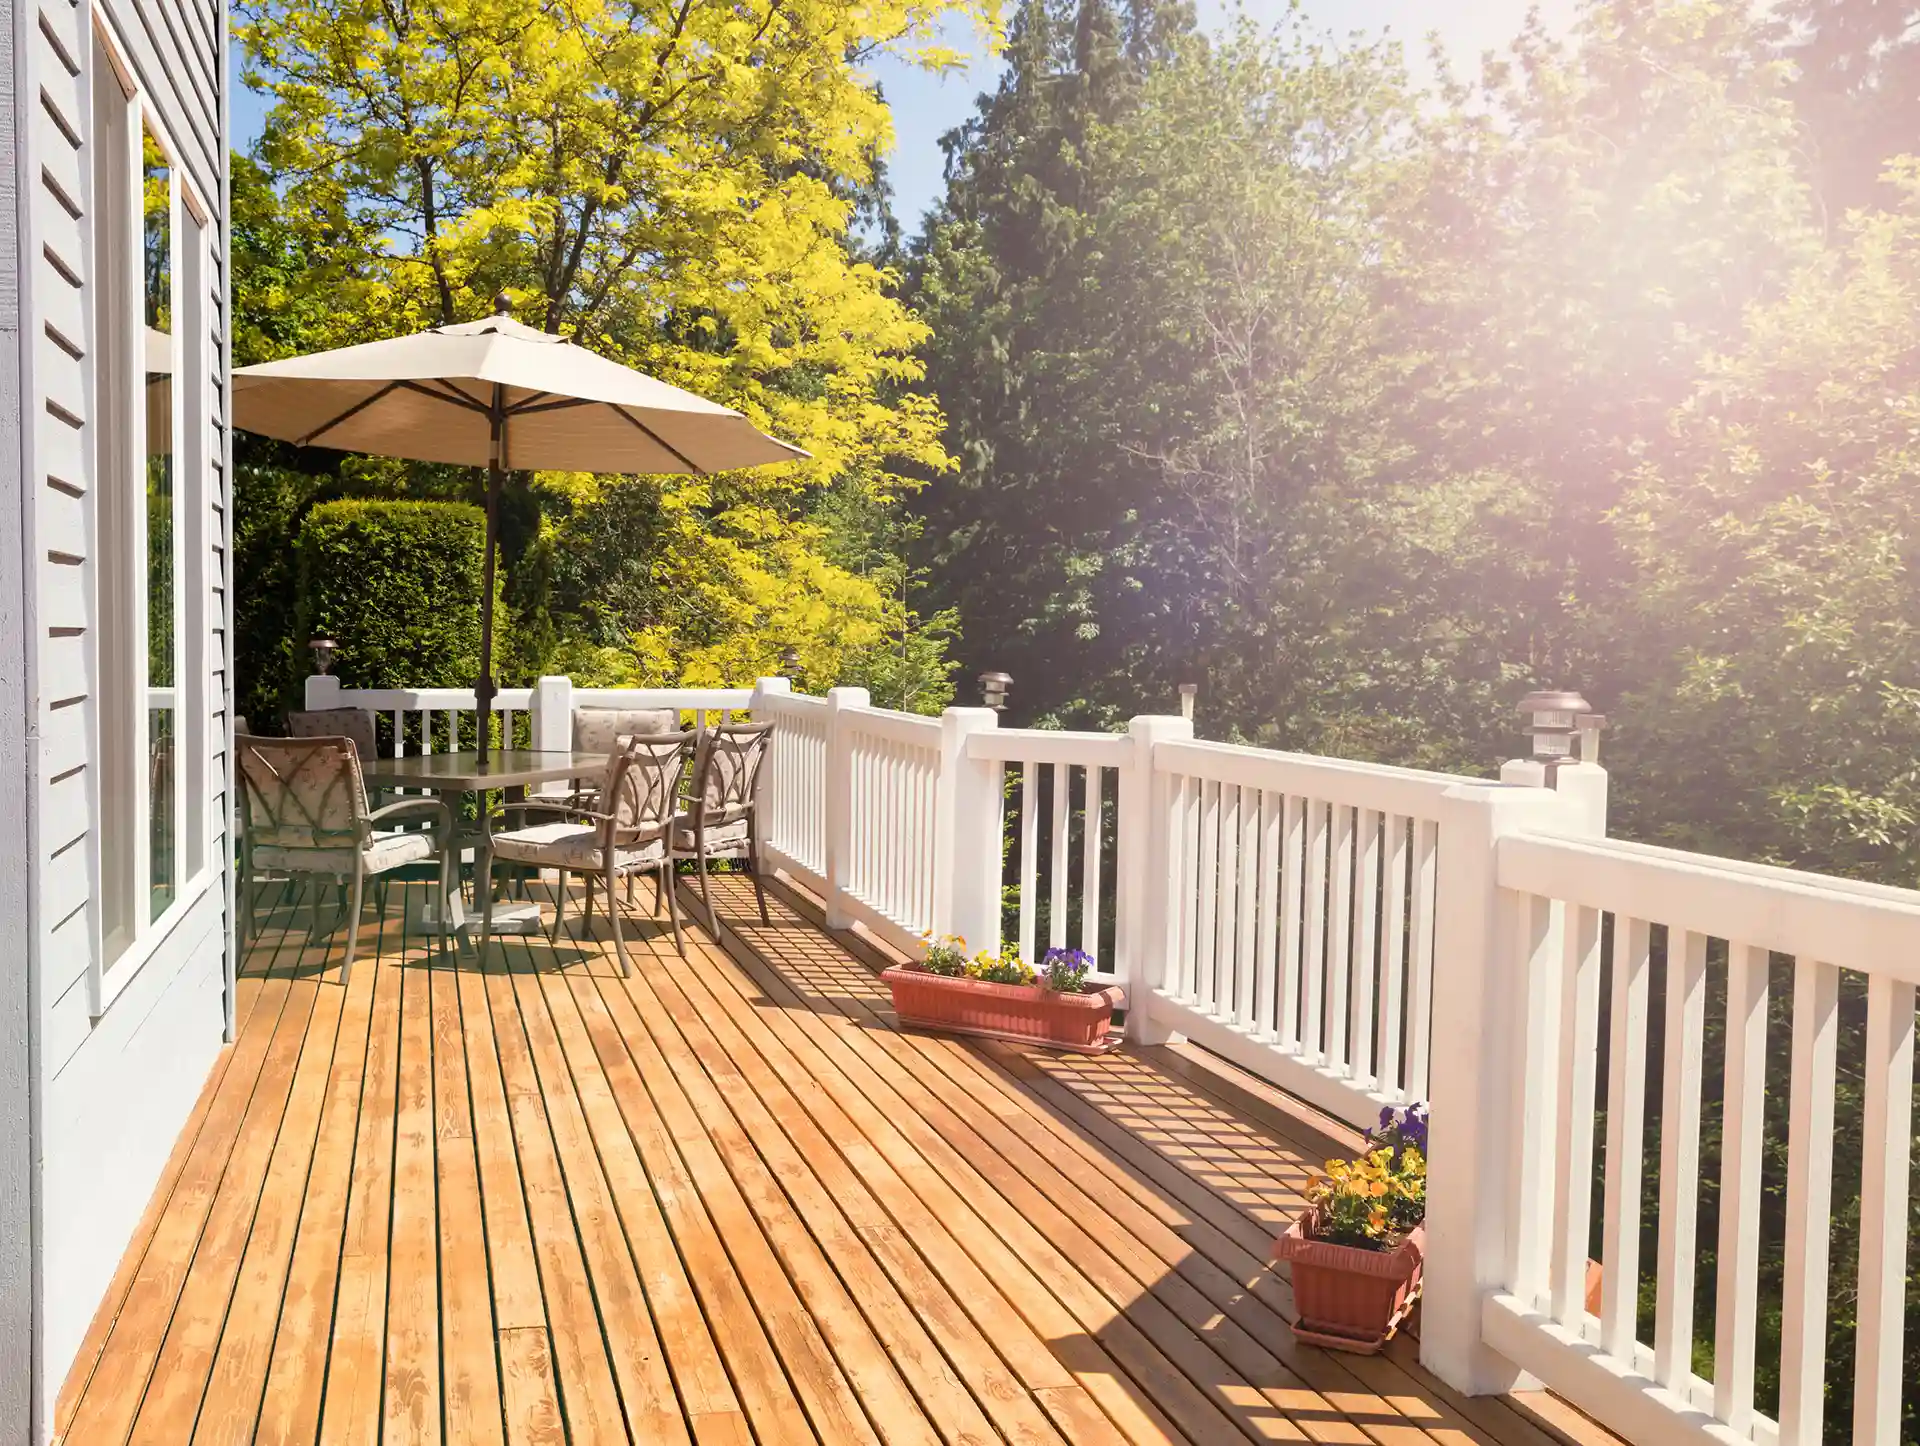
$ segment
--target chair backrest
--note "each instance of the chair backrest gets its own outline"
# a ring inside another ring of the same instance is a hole
[[[356,708],[339,708],[323,710],[290,711],[287,716],[290,735],[297,738],[344,737],[352,741],[359,758],[364,763],[378,758],[374,718],[370,711]]]
[[[245,801],[247,838],[250,845],[302,849],[360,848],[371,831],[369,809],[355,745],[346,737],[276,738],[249,735],[236,743],[243,797]]]
[[[693,784],[694,796],[709,814],[730,809],[751,808],[756,801],[758,781],[775,724],[769,723],[723,724],[703,734],[699,741]]]
[[[600,811],[611,816],[611,827],[616,843],[654,836],[668,824],[674,814],[695,738],[691,731],[624,737],[617,746],[600,798]]]
[[[602,753],[611,757],[620,738],[628,736],[663,736],[678,731],[678,720],[675,710],[582,708],[572,709],[572,746],[576,751]]]

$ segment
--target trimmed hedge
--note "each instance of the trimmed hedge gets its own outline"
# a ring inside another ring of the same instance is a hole
[[[485,527],[483,510],[467,504],[410,501],[344,500],[316,505],[305,517],[298,535],[297,651],[312,637],[332,637],[339,645],[335,672],[347,687],[452,687],[472,685],[478,672]],[[506,650],[507,612],[500,599],[504,578],[496,572],[495,678]]]

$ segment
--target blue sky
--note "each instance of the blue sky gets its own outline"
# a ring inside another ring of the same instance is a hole
[[[896,148],[890,162],[896,212],[909,234],[917,230],[920,217],[941,193],[943,156],[938,138],[970,115],[976,95],[994,83],[999,65],[964,25],[951,30],[949,43],[972,52],[968,68],[938,77],[885,58],[874,67],[894,108]],[[1404,42],[1413,58],[1424,54],[1426,35],[1436,33],[1459,60],[1468,61],[1487,48],[1501,49],[1518,32],[1532,0],[1300,0],[1310,24],[1335,33],[1387,31]],[[1197,0],[1202,24],[1213,29],[1239,8],[1257,22],[1276,22],[1285,15],[1289,0]],[[233,100],[234,142],[243,149],[257,136],[262,116],[261,98],[242,88]],[[1537,0],[1550,24],[1564,24],[1575,0]]]

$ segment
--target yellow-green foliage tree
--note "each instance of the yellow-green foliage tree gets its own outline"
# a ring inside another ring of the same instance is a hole
[[[329,301],[309,349],[398,333],[490,312],[495,292],[509,292],[520,318],[735,408],[811,453],[813,461],[713,478],[658,478],[649,563],[656,595],[676,602],[622,618],[618,647],[597,649],[597,670],[642,681],[735,679],[771,665],[782,640],[797,644],[809,676],[834,677],[848,656],[904,624],[897,588],[830,561],[808,504],[823,488],[852,489],[885,503],[916,476],[945,467],[937,403],[918,389],[923,326],[894,294],[894,277],[849,244],[854,208],[891,141],[890,113],[859,62],[886,48],[937,71],[958,58],[937,42],[943,21],[962,15],[997,39],[1000,0],[575,0],[564,7],[517,0],[250,0],[240,7],[250,79],[272,102],[257,154],[277,184],[282,222],[314,264],[295,284]],[[560,516],[594,498],[578,479],[537,479],[533,488]],[[565,543],[550,516],[529,553]]]

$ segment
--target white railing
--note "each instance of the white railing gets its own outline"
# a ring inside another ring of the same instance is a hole
[[[1916,981],[1920,981],[1920,894],[1625,843],[1518,834],[1497,841],[1497,882],[1515,931],[1503,962],[1521,1045],[1510,1063],[1514,1157],[1504,1197],[1491,1205],[1508,1223],[1479,1321],[1487,1345],[1636,1441],[1729,1441],[1798,1446],[1822,1440],[1832,1306],[1858,1294],[1851,1416],[1853,1442],[1893,1443],[1901,1438]],[[1860,1173],[1835,1172],[1836,1079],[1858,1080]],[[1784,1281],[1761,1286],[1762,1200],[1785,1179]],[[1769,991],[1788,986],[1792,1024],[1786,1087],[1768,1074]],[[1698,1241],[1703,1125],[1717,1138],[1718,1236]],[[1696,1351],[1695,1261],[1706,1244],[1715,1250],[1709,1357]],[[1709,996],[1725,1002],[1723,1068],[1703,1079]],[[1595,1172],[1601,1185],[1599,1314],[1586,1310]],[[1858,1260],[1829,1260],[1834,1220],[1851,1215],[1861,1221]],[[1778,1363],[1776,1415],[1764,1415],[1754,1389],[1758,1369]],[[1773,1135],[1787,1140],[1786,1168],[1762,1167],[1770,1112]],[[1761,1361],[1762,1319],[1779,1321],[1778,1362]],[[1643,1221],[1659,1222],[1651,1256],[1643,1254]],[[1842,1037],[1842,1000],[1853,1000],[1854,1032]],[[1649,1285],[1656,1305],[1646,1329],[1640,1306]]]
[[[825,699],[787,692],[762,697],[754,716],[775,723],[765,781],[768,797],[768,823],[766,845],[775,862],[812,889],[822,889],[826,876],[826,822],[824,802],[828,760],[828,705]]]
[[[761,688],[575,688],[567,677],[542,677],[536,687],[499,689],[491,705],[501,724],[497,737],[504,745],[561,750],[572,747],[572,709],[584,708],[677,710],[695,729],[703,730],[733,713],[751,710],[757,693],[773,682],[783,687],[786,680],[762,680]],[[473,687],[346,689],[336,676],[316,675],[306,678],[304,704],[307,709],[362,708],[389,722],[394,756],[458,751],[476,746],[476,695]]]
[[[842,908],[901,946],[912,949],[935,929],[934,867],[942,727],[936,719],[855,705],[841,708],[835,716],[836,773],[845,780],[846,806],[836,817],[845,824],[843,866],[835,880]]]
[[[1154,1004],[1164,1024],[1256,1070],[1355,1125],[1371,1123],[1383,1105],[1428,1098],[1440,798],[1461,779],[1212,743],[1166,742],[1155,750],[1155,770],[1164,776],[1176,948]]]
[[[990,768],[994,798],[1007,801],[1007,769],[1016,771],[1020,783],[1010,815],[1004,813],[998,830],[1007,842],[1006,872],[1017,880],[1017,946],[1022,958],[1036,963],[1049,948],[1079,948],[1095,962],[1090,976],[1103,984],[1118,980],[1126,968],[1125,953],[1130,944],[1117,906],[1120,828],[1109,808],[1118,809],[1118,772],[1133,762],[1134,748],[1128,736],[1064,731],[983,729],[967,738],[968,758]],[[999,947],[998,932],[980,945]]]

